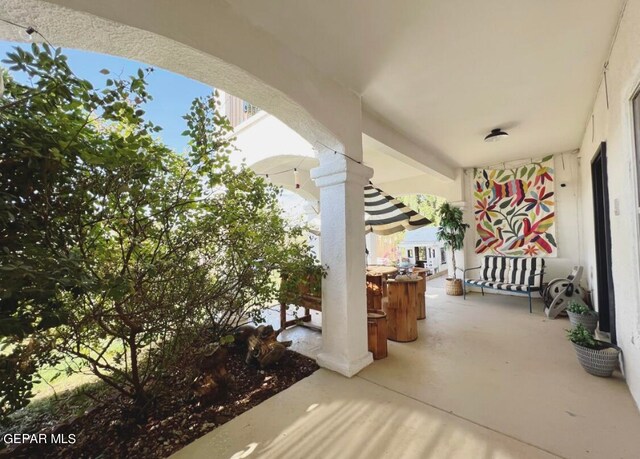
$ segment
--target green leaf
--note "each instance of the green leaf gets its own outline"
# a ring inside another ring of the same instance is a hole
[[[557,247],[557,243],[556,243],[555,239],[551,233],[547,232],[546,234],[545,232],[545,237],[550,244],[554,247]]]
[[[225,345],[233,343],[235,340],[234,336],[232,335],[224,335],[226,336],[222,336],[219,341],[221,345]]]
[[[528,171],[526,177],[528,181],[531,177],[532,177],[535,172],[536,168],[536,166],[531,166]]]

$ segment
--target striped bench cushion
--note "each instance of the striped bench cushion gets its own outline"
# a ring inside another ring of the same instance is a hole
[[[507,258],[499,256],[484,256],[483,258],[480,272],[481,280],[488,281],[506,282],[508,269],[507,262]]]
[[[493,284],[497,282],[479,279],[467,279],[466,282],[468,284],[480,287],[489,287],[489,288],[493,287]]]
[[[526,285],[522,284],[515,284],[502,282],[481,280],[479,279],[472,279],[470,280],[466,280],[466,284],[472,285],[483,288],[490,288],[500,290],[510,291],[517,292],[526,292],[530,290],[533,291],[538,290],[538,287],[530,287]]]
[[[534,275],[531,285],[533,287],[540,288],[542,276],[540,275],[544,268],[544,259],[532,257],[533,258],[513,258],[509,259],[509,267],[507,279],[510,284],[529,285],[529,276]]]

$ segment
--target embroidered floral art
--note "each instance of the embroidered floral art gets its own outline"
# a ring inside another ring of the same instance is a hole
[[[476,169],[474,177],[474,207],[477,237],[475,253],[495,254],[513,256],[535,256],[552,257],[557,256],[557,244],[555,238],[555,206],[554,183],[553,156],[548,156],[530,164],[511,169]]]

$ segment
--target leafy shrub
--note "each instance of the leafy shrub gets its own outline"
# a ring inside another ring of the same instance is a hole
[[[593,349],[598,349],[601,347],[598,343],[594,338],[592,333],[581,324],[579,324],[570,330],[567,330],[567,338],[575,344],[585,347]]]
[[[279,294],[279,302],[287,304],[299,304],[301,295],[310,295],[316,297],[321,297],[321,286],[322,280],[326,275],[326,269],[322,266],[314,263],[312,259],[306,260],[302,259],[285,265],[282,270],[281,283]]]
[[[567,307],[567,311],[574,313],[574,314],[585,315],[593,314],[593,311],[588,307],[584,304],[576,301],[570,301]]]
[[[26,404],[37,367],[61,357],[74,359],[122,394],[132,399],[141,413],[153,397],[154,386],[162,381],[163,372],[204,332],[213,342],[226,338],[237,325],[250,320],[261,321],[264,309],[276,299],[279,292],[272,273],[284,266],[313,266],[314,260],[301,228],[289,226],[280,215],[277,199],[280,191],[244,167],[231,168],[228,156],[234,152],[231,125],[221,113],[215,95],[195,100],[186,118],[190,149],[187,156],[172,152],[152,135],[160,129],[144,120],[144,103],[150,99],[143,70],[128,79],[108,79],[106,88],[99,90],[72,74],[61,51],[34,45],[30,53],[19,49],[8,55],[9,69],[26,74],[35,86],[23,85],[8,77],[5,95],[0,106],[0,175],[0,233],[2,284],[0,323],[0,343],[14,350],[0,357],[1,408],[5,413]]]

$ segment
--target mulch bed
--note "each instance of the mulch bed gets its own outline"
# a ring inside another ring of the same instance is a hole
[[[171,392],[159,398],[146,422],[141,425],[126,415],[129,402],[114,394],[108,400],[89,410],[83,415],[59,425],[52,429],[44,429],[39,433],[75,435],[76,444],[25,444],[13,449],[0,450],[0,457],[23,458],[154,458],[167,457],[198,438],[313,373],[318,367],[314,361],[295,352],[287,350],[284,356],[272,366],[264,370],[244,363],[245,350],[231,348],[227,368],[233,379],[229,392],[212,402],[194,397],[189,381],[178,371],[167,386],[172,388]]]

